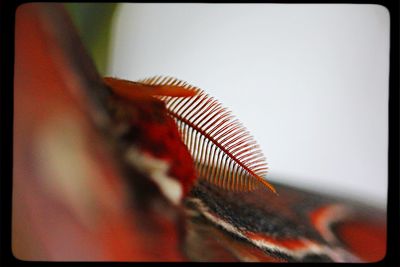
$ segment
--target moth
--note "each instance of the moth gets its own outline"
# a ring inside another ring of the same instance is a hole
[[[219,103],[200,89],[174,78],[157,76],[136,82],[112,78],[104,78],[105,82],[116,95],[135,104],[153,101],[166,106],[160,110],[174,120],[175,124],[164,124],[172,128],[177,127],[180,137],[190,153],[181,163],[180,168],[193,164],[197,173],[188,186],[187,172],[175,175],[176,179],[186,188],[191,187],[182,195],[188,216],[186,241],[188,256],[194,260],[204,260],[204,252],[198,247],[207,247],[210,243],[217,248],[205,259],[214,260],[238,260],[290,262],[295,261],[316,261],[361,262],[375,259],[382,254],[382,245],[371,249],[362,245],[364,240],[382,244],[383,233],[378,217],[367,215],[374,210],[313,193],[279,185],[280,198],[256,188],[263,187],[277,194],[277,189],[263,178],[267,170],[265,158],[256,142],[240,123]],[[134,121],[145,129],[147,121]],[[159,139],[166,140],[165,135],[161,134]],[[175,157],[176,153],[171,152],[170,157]],[[175,140],[175,146],[179,147],[179,142]],[[378,239],[373,238],[374,233],[378,235]],[[150,148],[145,153],[152,153]],[[236,242],[232,236],[240,240]],[[357,218],[363,218],[361,223]]]
[[[16,17],[14,109],[13,254],[17,259],[56,261],[252,261],[279,262],[371,262],[381,260],[385,254],[386,235],[385,212],[367,205],[277,183],[272,186],[265,178],[267,167],[264,156],[250,134],[232,117],[231,113],[203,91],[182,81],[168,77],[155,77],[135,82],[101,77],[83,46],[65,10],[60,4],[34,3],[19,7]],[[280,193],[278,197],[267,190]]]
[[[158,76],[135,82],[109,77],[104,78],[105,83],[109,86],[114,93],[134,103],[159,99],[165,104],[168,115],[173,118],[181,134],[182,140],[188,148],[196,166],[197,176],[223,189],[235,191],[252,191],[261,186],[265,187],[275,193],[275,189],[264,177],[267,171],[267,166],[264,155],[256,142],[249,133],[231,113],[216,100],[208,95],[202,90],[175,78]],[[192,164],[189,159],[183,164]],[[184,181],[184,177],[178,177],[179,180]],[[138,123],[147,124],[146,120]],[[163,127],[160,123],[159,127]]]

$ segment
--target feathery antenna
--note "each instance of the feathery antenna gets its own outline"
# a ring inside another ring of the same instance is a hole
[[[202,90],[177,79],[172,77],[165,77],[158,76],[138,81],[141,83],[153,86],[165,86],[180,87],[196,93],[195,96],[186,98],[169,96],[160,96],[159,98],[165,102],[168,112],[175,120],[182,135],[182,139],[187,146],[195,162],[198,175],[211,183],[228,190],[237,191],[251,191],[261,186],[265,186],[276,194],[277,193],[274,187],[264,179],[268,169],[265,157],[255,140],[239,121],[232,116],[230,111],[225,108],[216,100],[208,95]]]

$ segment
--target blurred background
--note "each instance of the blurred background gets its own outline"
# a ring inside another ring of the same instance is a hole
[[[112,28],[109,61],[105,74],[132,80],[136,80],[155,75],[175,76],[201,88],[216,98],[232,111],[250,131],[262,147],[270,168],[268,179],[336,195],[344,196],[385,208],[387,191],[388,111],[389,13],[384,7],[377,5],[326,5],[244,4],[122,4],[117,7]]]

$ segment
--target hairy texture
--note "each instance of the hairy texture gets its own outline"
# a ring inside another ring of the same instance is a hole
[[[227,190],[236,191],[252,191],[263,186],[276,193],[274,187],[266,181],[264,177],[267,172],[267,166],[265,158],[257,143],[239,121],[232,116],[230,111],[225,108],[216,100],[197,87],[192,86],[184,82],[171,77],[162,77],[158,76],[139,81],[141,83],[154,86],[164,86],[181,87],[196,92],[195,96],[187,98],[182,98],[170,96],[159,96],[165,102],[168,112],[175,120],[180,131],[184,142],[187,146],[195,162],[198,175],[209,182]]]

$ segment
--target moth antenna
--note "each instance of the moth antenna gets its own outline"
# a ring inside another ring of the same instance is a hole
[[[184,87],[174,84],[166,83],[168,84],[157,84],[159,77],[155,77],[155,82],[152,83],[154,84],[137,82],[110,77],[104,77],[103,80],[112,90],[116,94],[126,99],[134,101],[155,96],[160,96],[183,97],[190,97],[194,96],[196,92],[192,90],[189,90]]]
[[[268,167],[264,156],[258,145],[254,139],[240,122],[232,116],[230,111],[223,107],[219,102],[199,88],[195,87],[175,78],[169,77],[161,78],[158,76],[139,81],[139,83],[155,86],[180,86],[191,92],[194,96],[186,98],[178,98],[174,96],[165,95],[159,98],[164,101],[169,114],[175,120],[183,139],[195,162],[198,175],[210,183],[227,190],[236,191],[252,191],[261,186],[277,194],[276,189],[263,177],[266,175]]]

